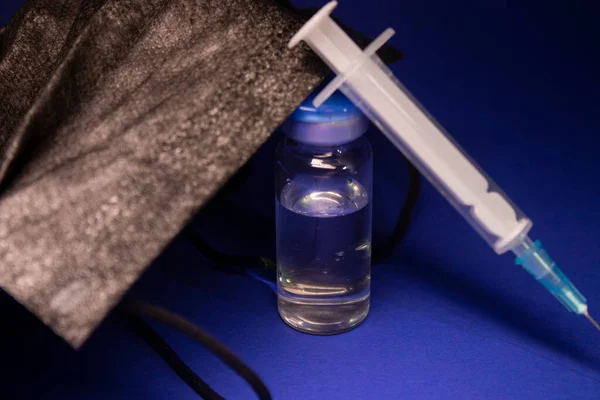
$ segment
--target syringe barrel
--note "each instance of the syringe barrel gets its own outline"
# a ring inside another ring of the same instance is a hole
[[[505,252],[522,236],[526,234],[533,224],[510,199],[466,153],[404,87],[381,61],[377,55],[372,55],[346,82],[340,90],[357,105],[400,151],[405,155],[499,255]]]
[[[420,171],[491,246],[499,254],[506,252],[531,228],[532,223],[454,141],[446,131],[426,111],[375,54],[361,58],[362,51],[352,40],[328,15],[337,3],[331,2],[318,12],[298,33],[291,41],[292,46],[302,39],[339,75],[343,76],[344,83],[339,89],[352,100],[387,137]]]

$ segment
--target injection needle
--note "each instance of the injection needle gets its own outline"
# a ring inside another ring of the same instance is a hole
[[[599,330],[600,330],[600,325],[594,318],[590,316],[590,315],[586,310],[586,312],[582,314]]]

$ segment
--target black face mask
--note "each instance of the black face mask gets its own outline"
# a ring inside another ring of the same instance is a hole
[[[327,69],[304,45],[289,51],[287,43],[311,11],[298,11],[270,0],[129,0],[32,0],[0,32],[0,286],[75,347],[81,345],[134,281],[197,211],[232,176],[327,73]],[[399,53],[386,47],[381,54],[386,62],[401,58]]]

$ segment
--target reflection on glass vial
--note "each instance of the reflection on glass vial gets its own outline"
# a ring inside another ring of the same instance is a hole
[[[363,118],[348,100],[334,96],[344,107],[325,109],[301,109],[300,119],[306,117],[306,112],[314,112],[309,123],[292,119],[290,127],[278,148],[276,166],[278,302],[279,313],[285,322],[297,330],[317,334],[336,334],[351,329],[364,320],[368,314],[370,297],[371,215],[371,195],[372,155],[369,143],[362,135],[366,128]],[[341,121],[332,129],[331,122],[320,123],[314,113],[325,113],[330,122],[333,113],[341,113]]]

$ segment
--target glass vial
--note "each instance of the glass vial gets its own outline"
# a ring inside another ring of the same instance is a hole
[[[349,330],[361,323],[368,315],[370,298],[371,227],[372,213],[372,152],[369,142],[363,135],[368,127],[368,121],[354,105],[339,92],[318,108],[313,108],[310,96],[282,126],[284,137],[278,147],[276,157],[276,217],[278,304],[279,314],[286,323],[297,330],[314,334],[334,334]]]

